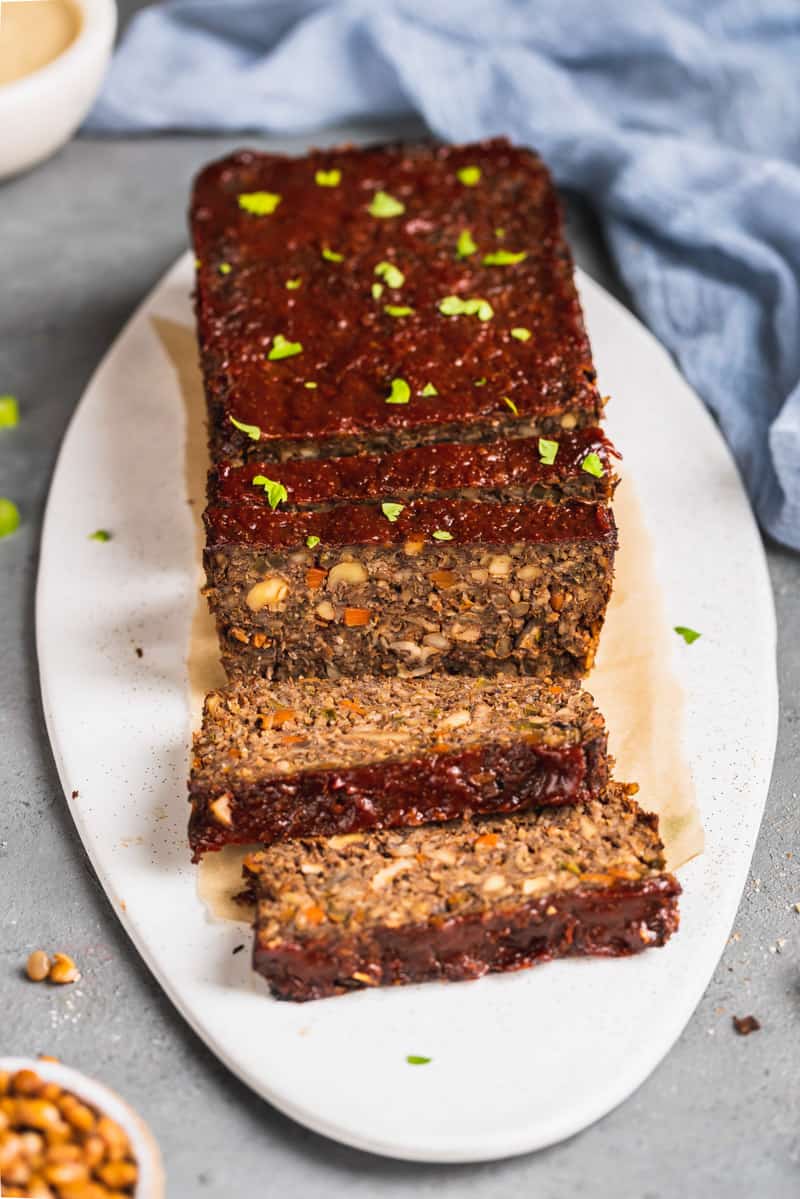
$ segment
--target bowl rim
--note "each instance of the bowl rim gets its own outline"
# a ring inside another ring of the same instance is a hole
[[[91,1106],[109,1116],[121,1126],[129,1137],[139,1168],[139,1177],[133,1199],[163,1199],[165,1192],[165,1179],[160,1150],[152,1133],[142,1117],[119,1095],[102,1082],[58,1061],[20,1056],[0,1057],[0,1070],[13,1073],[23,1069],[33,1069],[43,1080],[54,1082],[75,1094]]]
[[[8,100],[12,103],[29,98],[37,98],[47,87],[57,87],[62,79],[67,77],[87,56],[91,57],[110,53],[116,31],[118,18],[116,0],[66,0],[79,11],[80,25],[76,37],[55,57],[34,70],[13,81],[0,86],[0,110]]]

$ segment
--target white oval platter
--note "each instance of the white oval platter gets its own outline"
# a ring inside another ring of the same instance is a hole
[[[184,412],[175,375],[151,321],[155,316],[191,327],[192,261],[188,253],[170,270],[127,325],[96,372],[71,422],[53,479],[43,534],[37,597],[37,642],[46,722],[67,802],[98,876],[134,944],[180,1012],[228,1067],[275,1106],[320,1133],[365,1150],[405,1159],[446,1162],[495,1159],[543,1147],[577,1132],[627,1098],[666,1054],[692,1013],[721,955],[745,882],[768,788],[777,726],[774,609],[761,543],[734,465],[709,415],[650,334],[618,303],[583,274],[578,280],[603,390],[613,393],[608,432],[625,447],[625,472],[632,479],[653,537],[666,611],[704,632],[689,653],[676,636],[674,667],[687,694],[686,745],[706,833],[706,852],[682,869],[682,930],[665,949],[623,961],[574,961],[472,983],[388,989],[303,1006],[276,1002],[249,972],[248,953],[231,954],[249,935],[240,925],[211,921],[199,899],[186,845],[186,781],[190,732],[186,659],[197,572],[194,531],[184,487]],[[99,525],[115,531],[105,545],[87,538]],[[408,1053],[432,1057],[425,1068],[406,1064]]]

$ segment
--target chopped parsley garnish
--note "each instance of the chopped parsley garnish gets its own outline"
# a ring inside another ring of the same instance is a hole
[[[337,187],[341,180],[341,171],[335,168],[327,171],[321,169],[316,171],[315,176],[315,183],[321,187]]]
[[[273,337],[273,344],[267,356],[268,360],[275,361],[301,354],[303,349],[302,343],[289,341],[286,337],[279,333]]]
[[[410,389],[408,384],[404,379],[396,378],[391,381],[391,386],[390,395],[386,398],[385,402],[389,404],[408,404],[410,397]]]
[[[271,509],[275,510],[279,504],[286,501],[288,497],[287,489],[280,482],[272,480],[262,475],[258,475],[252,478],[252,483],[256,486],[263,487]]]
[[[422,390],[420,394],[425,397],[435,396],[439,394],[437,388],[429,381]]]
[[[524,342],[530,339],[532,335],[530,330],[524,327],[515,327],[511,329],[511,336],[515,339]]]
[[[322,256],[325,260],[338,263],[344,261],[344,255],[335,251],[334,251],[327,247],[323,247],[322,252]]]
[[[477,297],[465,299],[452,295],[446,297],[439,302],[439,311],[446,316],[463,315],[477,315],[482,322],[492,319],[494,313],[490,304],[487,300]]]
[[[281,201],[281,195],[265,191],[258,191],[250,193],[243,193],[238,195],[238,204],[241,209],[252,215],[259,216],[270,215],[275,211]]]
[[[444,530],[436,530],[433,534],[433,538],[439,541],[449,541],[453,539],[452,533]]]
[[[494,231],[496,237],[501,240],[505,237],[505,229],[501,227],[497,227]]]
[[[382,261],[375,266],[374,270],[374,274],[383,279],[388,287],[395,289],[402,287],[405,282],[405,277],[402,271],[392,263],[387,261]]]
[[[408,306],[386,305],[383,310],[389,315],[393,317],[403,317],[414,313],[414,309]]]
[[[261,435],[261,431],[259,426],[247,424],[239,421],[231,415],[229,415],[230,422],[240,431],[245,434],[251,439],[255,441],[260,440]]]
[[[406,1059],[407,1063],[413,1065],[424,1065],[429,1063],[433,1060],[429,1057],[420,1055],[409,1054]]]
[[[674,630],[678,635],[682,637],[687,645],[690,645],[698,639],[701,635],[700,633],[686,626],[675,626]]]
[[[481,176],[481,169],[477,166],[471,165],[460,168],[457,172],[457,177],[462,184],[469,187],[476,186],[480,180]]]
[[[470,230],[467,229],[462,231],[459,235],[457,243],[457,256],[460,258],[465,258],[474,254],[478,248],[474,241]]]
[[[18,403],[16,399],[13,395],[7,394],[0,396],[0,428],[12,428],[17,426],[19,422],[19,416]]]
[[[5,537],[15,532],[20,524],[20,514],[16,504],[8,498],[0,498],[0,538]]]
[[[299,277],[298,278],[286,280],[285,285],[286,290],[295,290],[301,287],[302,279],[303,278]]]
[[[505,403],[515,416],[518,416],[518,408],[514,401],[507,397],[503,397],[503,402]]]
[[[382,295],[384,291],[384,284],[376,282],[371,285],[371,292],[373,299],[378,300]]]
[[[581,465],[582,470],[597,478],[603,477],[604,472],[602,463],[597,453],[591,451],[584,459]]]
[[[307,547],[312,549],[316,547],[320,542],[320,538],[315,535],[309,535],[306,540]]]
[[[518,263],[524,260],[528,256],[526,251],[515,252],[500,250],[489,253],[484,256],[482,261],[484,265],[510,265]]]
[[[487,381],[486,377],[481,377],[481,378],[474,380],[474,387],[482,387],[486,385]]]
[[[101,542],[108,542],[112,539],[112,535],[107,529],[99,529],[88,536],[90,540]]]
[[[381,506],[383,513],[390,523],[394,523],[404,509],[405,505],[393,502],[384,502]]]
[[[232,269],[231,265],[226,262],[222,262],[219,266],[218,270],[221,275],[227,275],[231,273]]]
[[[307,389],[317,389],[318,385],[315,381],[306,381],[303,386]]]
[[[559,442],[543,438],[538,438],[538,447],[541,463],[547,465],[553,465],[559,449]]]
[[[375,194],[368,208],[369,213],[376,218],[388,218],[400,215],[405,212],[405,206],[403,203],[384,191],[378,190]]]

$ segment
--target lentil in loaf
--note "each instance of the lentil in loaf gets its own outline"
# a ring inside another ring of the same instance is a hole
[[[678,880],[666,873],[656,817],[642,813],[625,786],[612,785],[605,797],[562,808],[541,809],[504,818],[492,817],[415,828],[278,843],[247,859],[245,873],[256,900],[254,968],[267,979],[275,997],[300,1001],[335,995],[367,986],[476,978],[488,972],[515,970],[558,957],[584,955],[625,956],[665,943],[678,926]]]
[[[231,679],[382,675],[419,677],[437,670],[453,673],[580,677],[591,668],[611,589],[617,533],[609,507],[578,502],[556,504],[492,504],[463,500],[421,500],[406,504],[390,519],[379,504],[340,504],[322,511],[214,507],[207,511],[206,594],[218,627],[223,665]]]
[[[190,841],[195,857],[230,843],[248,843],[447,820],[475,812],[514,811],[533,806],[570,803],[604,789],[608,778],[606,730],[590,696],[571,683],[538,684],[516,679],[462,679],[439,675],[419,680],[365,678],[335,681],[308,679],[271,684],[253,682],[207,697],[201,731],[196,735],[190,785]]]
[[[598,423],[603,411],[556,194],[547,169],[534,152],[499,139],[465,146],[408,145],[316,150],[300,158],[243,151],[206,166],[195,182],[190,219],[197,263],[196,311],[213,459],[279,461],[298,456],[325,457],[455,440],[469,442],[554,433]]]

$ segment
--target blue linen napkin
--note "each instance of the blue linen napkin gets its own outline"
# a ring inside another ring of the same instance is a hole
[[[645,4],[605,0],[174,0],[138,14],[123,41],[86,131],[122,133],[170,129],[303,133],[356,118],[420,114],[436,136],[462,142],[503,133],[540,151],[561,185],[583,192],[597,208],[622,275],[641,314],[713,411],[729,441],[763,526],[778,539],[800,549],[800,73],[800,4],[795,0],[650,0]]]

